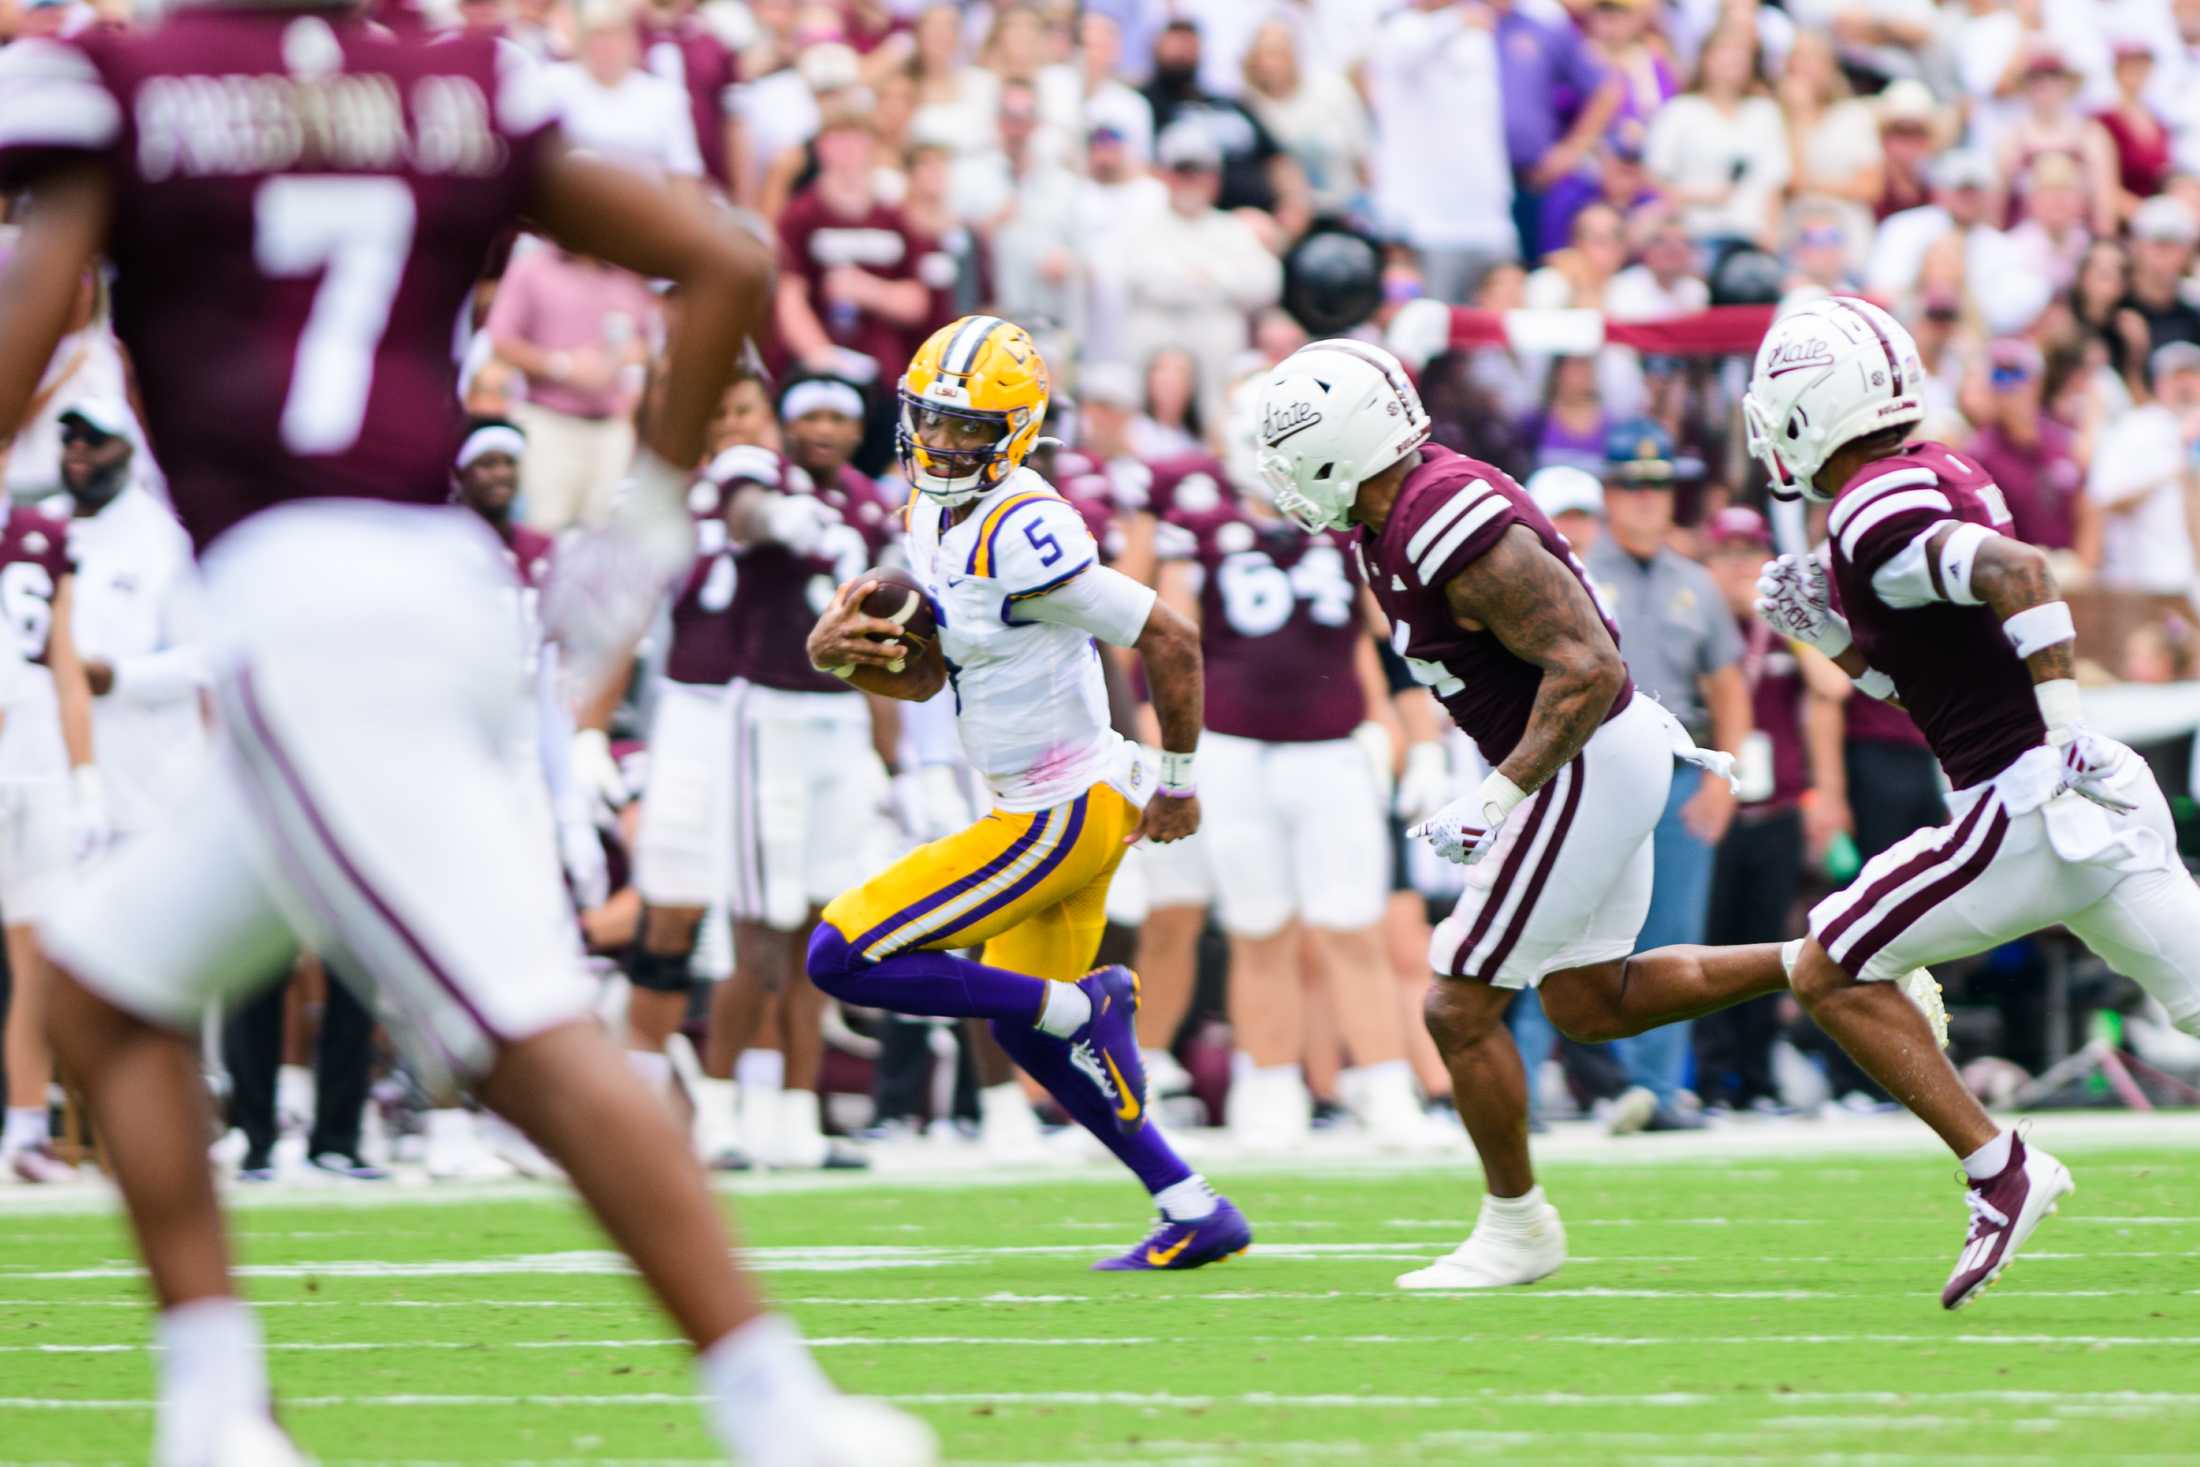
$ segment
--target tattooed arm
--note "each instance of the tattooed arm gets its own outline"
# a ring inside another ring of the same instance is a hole
[[[1533,793],[1578,753],[1602,723],[1625,682],[1627,669],[1587,590],[1567,566],[1546,551],[1532,530],[1515,524],[1494,547],[1445,585],[1446,600],[1455,618],[1469,630],[1489,630],[1513,654],[1543,671],[1529,723],[1520,741],[1498,770],[1523,792]]]
[[[2025,610],[2061,600],[2046,554],[2036,547],[1998,534],[1982,540],[1971,568],[1970,590],[2002,622]],[[2074,641],[2061,640],[2040,648],[2026,659],[2034,684],[2074,678]],[[1937,560],[1952,527],[1936,536],[1928,552]]]

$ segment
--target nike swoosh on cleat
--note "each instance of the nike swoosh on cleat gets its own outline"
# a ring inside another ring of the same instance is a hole
[[[1125,1122],[1136,1120],[1142,1111],[1139,1099],[1133,1095],[1111,1055],[1102,1050],[1101,1057],[1108,1071],[1116,1091],[1121,1098],[1115,1110],[1116,1118]]]
[[[1196,1228],[1166,1250],[1159,1250],[1148,1247],[1146,1261],[1152,1266],[1158,1268],[1167,1268],[1181,1255],[1198,1234]]]

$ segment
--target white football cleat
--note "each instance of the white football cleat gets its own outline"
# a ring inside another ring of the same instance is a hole
[[[424,1167],[431,1180],[462,1182],[508,1180],[517,1175],[514,1169],[491,1153],[480,1137],[475,1117],[467,1109],[455,1108],[429,1110],[424,1117],[425,1145]]]
[[[935,1467],[941,1458],[937,1436],[926,1423],[880,1402],[859,1397],[832,1396],[822,1408],[790,1416],[785,1430],[773,1433],[773,1447],[748,1467]]]
[[[1409,1066],[1403,1060],[1390,1063],[1344,1069],[1338,1076],[1339,1096],[1369,1143],[1379,1152],[1412,1153],[1453,1149],[1460,1134],[1429,1114],[1422,1104]]]
[[[1165,1049],[1146,1049],[1142,1048],[1141,1053],[1146,1072],[1149,1100],[1154,1101],[1192,1093],[1194,1086],[1193,1077],[1171,1052]]]
[[[1297,1064],[1268,1067],[1243,1067],[1234,1076],[1226,1104],[1226,1127],[1231,1140],[1244,1149],[1257,1152],[1282,1152],[1302,1147],[1311,1133],[1312,1100]]]
[[[1945,1051],[1949,1046],[1949,1025],[1941,986],[1928,970],[1920,968],[1911,971],[1898,980],[1900,990],[1915,1003],[1928,1021],[1938,1046]]]
[[[1023,1089],[1014,1079],[979,1089],[980,1139],[989,1159],[1003,1165],[1027,1165],[1046,1161],[1049,1155],[1040,1121]]]
[[[1494,1205],[1497,1199],[1485,1196],[1477,1223],[1469,1238],[1452,1253],[1428,1267],[1399,1276],[1395,1282],[1400,1289],[1437,1291],[1494,1288],[1532,1283],[1553,1273],[1566,1262],[1566,1236],[1557,1210],[1544,1199],[1539,1187],[1529,1194],[1533,1206],[1525,1220],[1508,1217]]]

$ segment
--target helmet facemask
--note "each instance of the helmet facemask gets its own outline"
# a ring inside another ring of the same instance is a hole
[[[926,400],[905,389],[900,392],[901,409],[896,434],[897,457],[907,477],[922,493],[946,505],[957,506],[978,497],[997,485],[1011,466],[1010,444],[1030,425],[1031,413],[1023,409],[1007,412],[955,407]],[[943,439],[968,446],[934,447],[926,441]]]

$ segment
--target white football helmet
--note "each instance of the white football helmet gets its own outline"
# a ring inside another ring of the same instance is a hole
[[[1360,341],[1338,338],[1316,341],[1295,352],[1271,372],[1260,396],[1259,465],[1278,510],[1310,531],[1347,528],[1360,484],[1389,468],[1428,440],[1430,420],[1403,365],[1389,351]]]
[[[1775,498],[1830,501],[1842,486],[1823,492],[1814,481],[1829,458],[1843,446],[1868,434],[1921,422],[1923,366],[1915,341],[1898,321],[1874,304],[1849,296],[1830,296],[1805,303],[1779,316],[1760,346],[1742,406],[1750,453],[1767,469]]]

